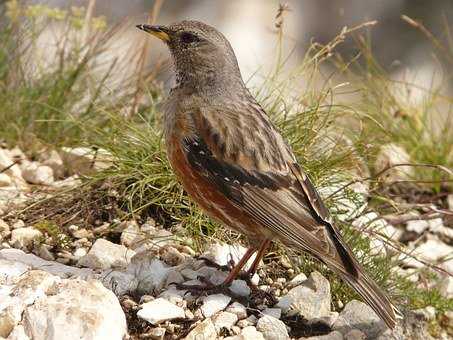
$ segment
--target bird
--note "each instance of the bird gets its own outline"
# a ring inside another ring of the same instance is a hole
[[[173,170],[186,192],[202,209],[205,213],[222,224],[246,236],[250,246],[243,256],[230,272],[222,284],[227,285],[237,278],[244,266],[256,251],[256,257],[247,272],[250,276],[255,273],[262,258],[273,241],[277,240],[289,248],[309,254],[323,263],[351,286],[391,329],[395,328],[397,310],[385,293],[364,270],[342,237],[322,199],[309,177],[297,161],[291,148],[276,128],[263,108],[252,95],[243,81],[234,51],[225,36],[212,26],[198,21],[186,20],[167,25],[140,24],[135,27],[156,37],[165,43],[169,49],[175,72],[176,83],[163,106],[163,130],[167,156]]]

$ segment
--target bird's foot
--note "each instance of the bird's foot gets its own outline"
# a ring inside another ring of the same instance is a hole
[[[202,284],[194,284],[194,285],[182,283],[180,284],[176,284],[176,288],[180,290],[185,290],[193,296],[208,295],[221,293],[225,293],[228,289],[228,285],[223,284],[217,285],[214,284],[207,278],[201,276],[197,278]]]

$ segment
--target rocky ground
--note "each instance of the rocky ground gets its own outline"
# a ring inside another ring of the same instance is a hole
[[[245,247],[214,242],[206,244],[204,253],[198,254],[182,239],[150,219],[141,222],[133,220],[108,222],[98,221],[90,228],[70,224],[65,234],[55,235],[51,230],[24,222],[14,213],[30,199],[57,188],[75,185],[79,180],[75,173],[82,173],[105,166],[105,159],[95,158],[90,150],[81,148],[48,153],[35,161],[28,160],[18,148],[10,150],[0,148],[0,217],[0,287],[0,338],[13,339],[225,339],[233,340],[258,339],[431,339],[426,327],[436,315],[436,310],[430,307],[414,311],[406,311],[396,330],[391,332],[367,305],[358,301],[344,301],[341,312],[333,311],[330,282],[318,272],[298,273],[286,262],[280,275],[267,275],[273,268],[264,265],[252,279],[257,288],[251,289],[244,280],[236,280],[229,288],[207,291],[197,294],[181,288],[179,284],[194,285],[208,281],[214,284],[222,282],[231,266],[245,251]],[[392,239],[402,241],[421,261],[405,255],[398,270],[425,287],[436,285],[445,298],[453,297],[453,260],[453,231],[450,218],[453,210],[453,194],[434,204],[419,204],[404,215],[382,217],[373,212],[364,213],[353,221],[355,227],[376,230]],[[453,310],[442,315],[443,330],[437,336],[446,340],[453,335]],[[436,265],[438,279],[430,283],[416,271],[426,265]],[[374,238],[375,252],[401,257],[380,238]],[[391,164],[395,148],[390,146],[390,151],[383,155],[384,161]],[[73,170],[69,173],[63,169],[68,163]],[[404,172],[389,174],[393,176],[405,176]],[[432,211],[444,212],[433,216]]]

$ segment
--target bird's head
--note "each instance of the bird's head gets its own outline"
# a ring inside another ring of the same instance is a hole
[[[198,87],[226,85],[239,82],[243,84],[235,55],[229,42],[221,33],[214,28],[201,22],[195,21],[183,21],[166,26],[141,24],[136,27],[162,40],[169,47],[174,63],[178,82],[191,86]]]

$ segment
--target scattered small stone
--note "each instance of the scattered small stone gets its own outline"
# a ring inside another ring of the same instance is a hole
[[[394,144],[386,144],[381,147],[376,159],[374,168],[377,173],[389,168],[389,169],[380,176],[387,181],[391,182],[410,179],[413,177],[414,171],[413,167],[407,166],[394,166],[400,164],[411,163],[410,157],[404,148],[398,145]]]
[[[253,326],[250,326],[243,328],[241,332],[242,340],[265,340],[264,334],[260,332]]]
[[[229,303],[231,299],[232,298],[223,294],[216,294],[214,295],[210,295],[204,298],[202,306],[200,308],[204,316],[208,318],[209,317],[220,311],[225,309]]]
[[[226,310],[226,311],[237,315],[238,319],[241,320],[247,318],[247,310],[245,307],[245,306],[238,302],[233,302]]]
[[[87,254],[87,250],[84,248],[78,248],[74,251],[73,256],[76,260],[78,260]]]
[[[78,239],[84,239],[82,238],[90,239],[94,238],[94,236],[93,232],[88,230],[84,228],[79,228],[81,229],[77,229],[71,232],[72,236]]]
[[[146,294],[141,296],[139,302],[140,304],[144,304],[155,300],[156,299],[152,296]]]
[[[131,259],[135,254],[135,252],[121,245],[118,245],[104,239],[97,239],[90,250],[89,250],[88,254],[81,258],[78,262],[79,265],[95,269],[106,269],[118,267],[125,267],[129,263]]]
[[[271,316],[277,319],[280,319],[281,315],[281,309],[279,308],[266,308],[261,312],[264,316],[265,315]]]
[[[187,336],[184,340],[209,340],[216,339],[217,335],[216,333],[216,329],[213,323],[210,318],[207,318],[196,326]]]
[[[224,311],[215,315],[212,319],[212,320],[217,331],[218,333],[223,328],[230,330],[233,325],[238,321],[238,316],[235,314],[228,312]]]
[[[48,261],[53,261],[55,260],[55,256],[54,255],[49,249],[50,248],[49,246],[44,244],[40,244],[37,249],[36,251],[36,255],[37,255],[41,258]]]
[[[307,276],[303,273],[300,273],[295,276],[295,277],[291,279],[287,286],[289,288],[295,287],[295,286],[299,285],[306,280],[307,280]]]
[[[238,326],[242,328],[244,328],[250,326],[255,326],[257,322],[257,317],[253,315],[249,315],[246,319],[239,320],[237,323]]]
[[[232,245],[216,243],[212,243],[203,255],[203,257],[210,259],[219,265],[223,266],[229,264],[232,260],[234,263],[238,263],[248,249],[239,245]],[[249,260],[243,268],[245,270],[249,269],[255,258],[257,254],[254,254]]]
[[[126,221],[120,224],[125,227],[124,229],[121,233],[120,240],[121,244],[127,247],[131,248],[135,245],[140,242],[144,239],[143,234],[135,221]]]
[[[9,176],[5,173],[0,173],[0,187],[7,187],[12,185],[13,183],[13,182],[10,176]]]
[[[265,315],[258,320],[256,327],[257,330],[263,333],[265,339],[272,340],[289,339],[288,332],[284,323],[276,318],[268,315]]]
[[[48,166],[42,165],[36,162],[25,162],[22,166],[22,176],[28,183],[40,185],[52,185],[54,181],[54,176],[52,168]]]
[[[320,317],[329,316],[331,300],[330,287],[329,281],[317,272],[313,272],[307,280],[303,282],[298,286],[290,290],[287,295],[281,297],[276,307],[281,308],[284,313],[288,312],[290,310],[295,310],[307,319],[320,318]]]
[[[247,283],[243,280],[234,280],[231,284],[229,288],[230,291],[239,296],[241,296],[245,297],[250,295],[251,291]]]
[[[358,329],[366,334],[370,338],[374,338],[387,329],[386,325],[384,323],[368,305],[362,302],[356,300],[352,300],[346,304],[333,326],[333,330],[337,330],[344,334],[348,333],[352,329]]]
[[[11,224],[11,229],[15,229],[24,228],[25,226],[25,225],[24,221],[23,221],[19,219],[20,220],[18,220]]]
[[[179,271],[175,270],[170,270],[168,273],[166,281],[165,286],[169,286],[171,284],[180,284],[184,282],[185,280],[184,278]]]
[[[345,340],[363,340],[367,339],[366,335],[361,331],[357,329],[352,329],[354,330],[349,331],[344,337]]]
[[[416,232],[417,234],[421,234],[430,227],[428,221],[424,220],[409,220],[406,224],[406,230]]]
[[[185,256],[178,251],[175,247],[168,245],[162,248],[160,252],[161,256],[161,259],[166,263],[171,266],[177,266],[181,264],[185,261]]]
[[[39,240],[43,235],[40,231],[32,227],[26,227],[22,228],[14,229],[11,233],[11,238],[10,243],[15,247],[21,249],[28,249],[32,247],[34,242]]]
[[[65,173],[65,168],[63,162],[63,161],[57,151],[53,150],[52,150],[46,155],[46,159],[42,161],[42,164],[47,166],[51,168],[53,171],[55,179],[56,178],[63,178]]]
[[[152,339],[155,340],[163,340],[166,332],[166,328],[158,327],[157,327],[150,330],[147,335]]]
[[[344,339],[342,334],[338,331],[333,331],[328,334],[324,335],[315,336],[309,337],[305,337],[298,339],[301,340],[342,340]]]
[[[138,317],[147,321],[154,325],[159,324],[165,321],[180,318],[185,318],[185,314],[183,309],[162,298],[158,298],[150,302],[145,303],[140,307],[142,307],[137,313]]]

